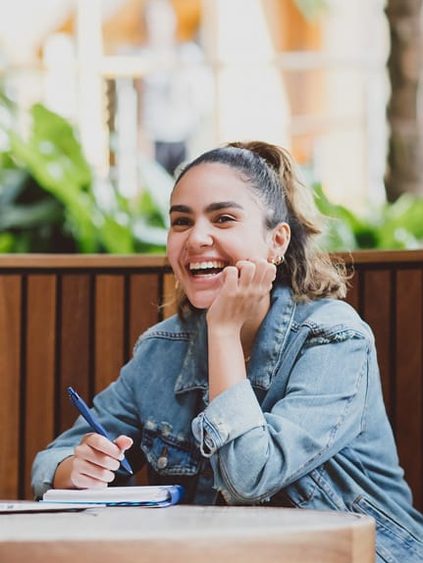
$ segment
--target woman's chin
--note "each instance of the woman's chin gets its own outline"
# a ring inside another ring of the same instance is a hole
[[[212,277],[192,278],[183,284],[185,294],[192,305],[198,309],[208,309],[216,298],[220,291],[223,279],[221,274]]]
[[[190,294],[192,295],[187,294],[187,297],[191,304],[193,306],[198,309],[208,309],[213,302],[216,296],[215,294],[211,295],[210,292],[201,292],[204,294]]]

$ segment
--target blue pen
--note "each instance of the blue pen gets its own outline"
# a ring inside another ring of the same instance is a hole
[[[109,435],[105,429],[97,419],[94,416],[89,409],[87,405],[84,401],[74,389],[70,385],[67,389],[70,399],[74,405],[78,410],[82,416],[95,432],[105,437],[109,440],[113,442],[113,439]],[[126,471],[132,475],[133,471],[128,461],[124,458],[121,462],[121,464]]]

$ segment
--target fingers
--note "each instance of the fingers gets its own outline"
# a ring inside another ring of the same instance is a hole
[[[272,284],[276,276],[276,266],[263,259],[253,262],[245,260],[238,261],[236,265],[239,271],[239,287],[244,288],[254,286],[267,293],[271,290]]]
[[[123,435],[115,439],[114,442],[117,445],[121,452],[123,452],[129,449],[133,444],[133,441],[130,437]]]
[[[276,265],[271,263],[265,262],[266,266],[263,269],[262,281],[262,285],[269,288],[269,292],[271,289],[274,281],[275,281],[277,273],[277,269]]]
[[[77,447],[82,447],[86,450],[86,447],[90,448],[100,456],[103,455],[111,458],[118,461],[122,453],[118,445],[101,435],[96,433],[89,433],[83,437],[79,446]]]
[[[223,285],[229,290],[236,290],[238,286],[238,284],[239,270],[237,266],[227,266],[224,270],[224,276]]]
[[[99,488],[106,487],[115,479],[115,473],[113,472],[98,466],[90,462],[75,456],[71,473],[70,478],[75,487],[80,488]]]
[[[133,440],[126,436],[119,436],[114,443],[99,434],[91,433],[84,436],[79,445],[75,447],[73,465],[71,475],[71,479],[75,486],[80,488],[93,487],[104,487],[114,480],[116,472],[120,466],[120,462],[123,458],[123,452],[132,446]]]
[[[242,261],[238,261],[236,265],[239,271],[239,286],[245,288],[250,286],[255,280],[257,269],[257,264],[253,262],[245,260],[240,260]]]
[[[250,260],[240,260],[233,266],[227,266],[223,271],[221,287],[216,297],[207,312],[207,322],[209,327],[217,327],[227,329],[231,331],[239,331],[245,323],[263,310],[258,309],[265,302],[262,300],[269,297],[276,274],[276,267],[262,258],[254,261]]]

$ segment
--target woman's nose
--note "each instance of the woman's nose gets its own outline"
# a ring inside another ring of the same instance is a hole
[[[187,245],[191,248],[207,246],[211,246],[213,243],[213,239],[212,234],[207,224],[202,222],[198,222],[191,228],[187,242]]]

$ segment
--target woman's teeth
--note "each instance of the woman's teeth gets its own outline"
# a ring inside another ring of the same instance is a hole
[[[206,262],[202,262],[190,263],[189,266],[190,270],[206,269],[215,268],[223,269],[225,265],[224,262],[220,261],[208,261]]]
[[[204,275],[217,274],[225,267],[225,263],[221,261],[206,261],[202,262],[193,262],[189,264],[189,269],[193,275]]]

